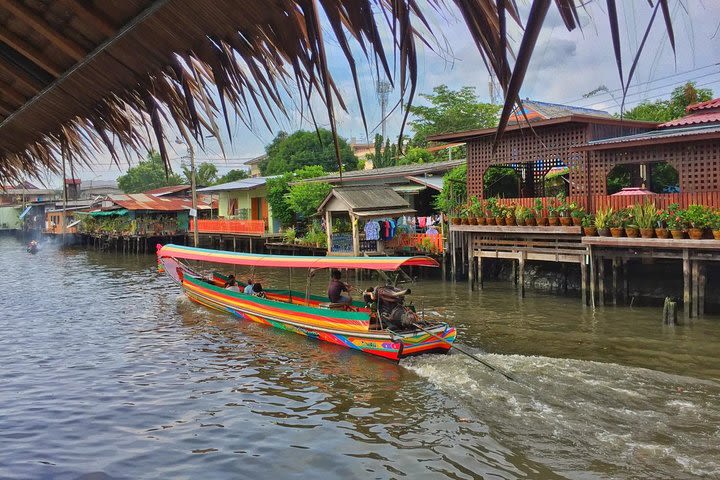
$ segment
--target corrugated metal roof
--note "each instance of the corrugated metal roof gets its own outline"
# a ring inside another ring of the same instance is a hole
[[[525,122],[526,118],[530,121],[545,120],[553,118],[565,117],[569,115],[578,114],[603,117],[612,117],[608,112],[599,110],[582,107],[544,102],[528,99],[521,102],[522,106],[516,106],[508,122],[512,123]]]
[[[172,186],[161,187],[143,192],[143,194],[150,195],[158,196],[158,197],[175,193],[186,191],[191,189],[191,185],[176,185]]]
[[[252,177],[209,187],[198,189],[198,192],[207,192],[205,193],[213,192],[237,190],[248,190],[260,187],[265,185],[267,178],[273,178],[271,177]]]
[[[142,210],[161,211],[178,211],[189,210],[192,206],[192,200],[188,198],[166,197],[158,197],[153,195],[139,194],[123,194],[119,195],[109,195],[108,198],[112,203],[132,211]],[[208,209],[211,207],[206,204],[198,204],[198,209]]]
[[[438,162],[387,167],[368,170],[360,170],[344,172],[342,176],[343,181],[347,180],[358,181],[367,180],[385,177],[396,177],[403,178],[412,175],[420,175],[433,172],[445,172],[466,163],[465,159],[454,160]],[[309,179],[307,181],[317,182],[322,181],[332,183],[340,179],[338,173]]]
[[[592,141],[588,142],[589,146],[626,143],[636,141],[649,141],[657,139],[661,139],[679,137],[684,137],[705,134],[711,134],[716,133],[720,135],[720,124],[716,125],[697,125],[688,127],[676,128],[670,128],[633,135],[624,136]]]
[[[382,217],[392,217],[404,215],[412,215],[416,213],[416,210],[408,207],[408,208],[389,209],[371,210],[366,210],[355,212],[358,217],[368,218],[373,217],[377,218]]]
[[[406,177],[413,182],[420,184],[438,191],[441,191],[443,186],[443,177],[441,176],[425,177],[411,176]]]

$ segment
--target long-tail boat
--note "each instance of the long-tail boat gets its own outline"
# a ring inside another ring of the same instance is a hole
[[[309,294],[310,282],[316,271],[323,269],[358,269],[384,271],[397,271],[406,266],[439,267],[438,262],[427,256],[403,257],[318,257],[239,253],[168,244],[164,246],[158,245],[157,255],[159,268],[181,285],[189,299],[207,307],[233,314],[239,317],[393,360],[424,353],[447,353],[456,337],[456,329],[444,322],[426,322],[417,315],[413,307],[404,305],[404,296],[410,291],[389,287],[376,288],[371,302],[353,301],[351,305],[329,304],[327,298]],[[198,273],[183,260],[259,268],[308,268],[307,292],[273,289],[264,290],[265,298],[225,289],[225,278],[217,273],[207,276]]]

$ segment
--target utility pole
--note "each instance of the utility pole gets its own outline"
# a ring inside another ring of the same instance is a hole
[[[197,202],[196,179],[196,173],[194,149],[191,143],[187,143],[188,154],[190,162],[191,180],[192,212],[193,210],[195,214],[193,221],[193,241],[194,247],[198,247],[199,243],[198,224],[198,207]],[[184,144],[179,138],[175,140],[177,144]]]
[[[381,110],[381,134],[384,141],[386,137],[386,113],[389,93],[392,89],[391,84],[387,81],[383,80],[379,80],[377,83],[376,90],[380,104]]]

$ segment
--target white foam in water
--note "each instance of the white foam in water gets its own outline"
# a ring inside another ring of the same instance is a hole
[[[720,385],[715,382],[667,374],[651,370],[591,361],[477,353],[479,358],[516,378],[520,384],[510,381],[470,358],[457,354],[442,356],[424,356],[403,360],[402,365],[416,373],[447,394],[461,400],[497,435],[507,442],[532,453],[536,458],[561,472],[593,471],[593,465],[611,465],[631,477],[647,477],[649,471],[657,478],[720,477],[720,440],[717,427],[720,422],[720,403],[708,399],[720,399]]]

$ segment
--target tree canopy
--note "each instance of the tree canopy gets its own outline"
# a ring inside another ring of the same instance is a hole
[[[480,102],[477,97],[474,87],[465,86],[458,90],[451,90],[445,85],[440,85],[433,88],[433,94],[420,94],[425,100],[429,101],[430,105],[412,105],[407,108],[414,119],[408,123],[415,133],[412,139],[412,146],[426,146],[428,136],[436,134],[492,127],[497,125],[501,106]]]
[[[183,184],[183,179],[180,175],[170,172],[166,176],[165,166],[160,154],[156,151],[152,150],[147,153],[146,160],[140,161],[137,166],[129,168],[126,173],[118,178],[117,182],[120,189],[126,193],[138,193],[154,189],[163,187]]]
[[[321,176],[326,173],[321,166],[313,165],[315,166],[307,166],[293,172],[287,172],[280,176],[267,179],[267,198],[273,213],[273,217],[279,221],[284,226],[289,226],[293,224],[296,218],[296,210],[287,200],[291,190],[290,183],[299,180]]]
[[[196,167],[196,185],[204,187],[216,184],[218,173],[217,167],[213,164],[208,162],[204,162],[197,166]],[[191,183],[191,171],[189,167],[183,167],[183,172],[185,176],[187,183]]]
[[[289,135],[281,131],[266,148],[267,158],[260,166],[263,175],[276,175],[294,171],[306,166],[319,165],[326,172],[338,171],[338,169],[332,132],[325,129],[319,129],[315,131],[309,131],[299,130]],[[344,170],[356,170],[358,161],[351,148],[344,139],[340,138],[339,141],[341,158]]]
[[[218,185],[244,179],[249,178],[249,174],[246,170],[240,169],[232,169],[222,176],[215,181],[215,185]]]
[[[685,108],[692,104],[709,100],[713,98],[713,92],[709,89],[697,89],[694,82],[689,82],[684,85],[676,88],[672,92],[669,99],[665,100],[648,101],[642,102],[626,112],[623,117],[630,119],[650,121],[665,122],[682,117],[686,114]]]

